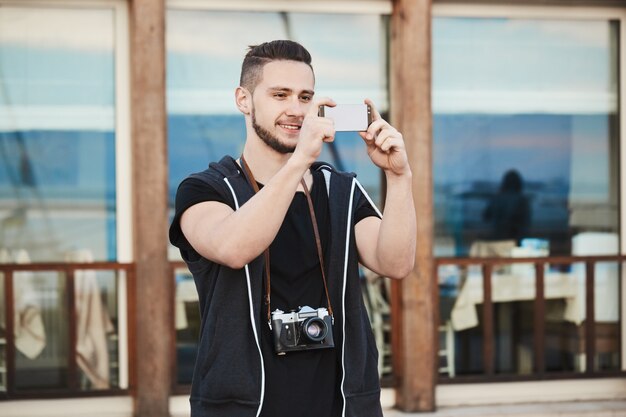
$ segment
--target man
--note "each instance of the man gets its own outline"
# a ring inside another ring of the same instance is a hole
[[[177,193],[175,218],[170,231],[171,242],[178,246],[195,279],[199,296],[202,326],[190,401],[193,416],[261,417],[295,417],[382,416],[376,349],[360,290],[358,262],[382,275],[399,279],[409,274],[414,263],[416,225],[411,189],[411,175],[402,135],[380,117],[371,101],[373,121],[366,132],[360,133],[371,161],[386,173],[387,187],[384,217],[379,214],[352,174],[342,173],[316,161],[325,143],[335,139],[333,121],[318,116],[319,105],[335,106],[330,98],[314,99],[314,76],[309,53],[301,45],[290,41],[275,41],[251,47],[243,62],[240,85],[235,92],[236,105],[245,118],[247,133],[243,155],[237,160],[227,157],[182,182]],[[334,347],[311,344],[314,348],[280,355],[273,337],[279,326],[271,326],[270,310],[294,311],[305,305],[332,313],[331,329]]]

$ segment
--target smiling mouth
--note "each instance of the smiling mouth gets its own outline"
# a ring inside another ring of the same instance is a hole
[[[301,128],[301,126],[299,125],[287,124],[278,124],[281,128],[295,132],[300,130]]]

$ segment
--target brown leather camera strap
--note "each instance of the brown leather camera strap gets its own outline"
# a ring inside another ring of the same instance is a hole
[[[317,221],[311,196],[305,181],[302,177],[301,183],[305,193],[307,200],[311,217],[316,243],[318,255],[324,287],[325,292],[328,304],[328,310],[331,317],[334,321],[334,316],[330,300],[326,277],[325,274],[325,269],[321,244],[321,239],[319,233]]]
[[[334,323],[334,316],[329,295],[326,277],[320,237],[312,199],[304,178],[301,178],[301,184],[305,193],[307,200],[316,242],[318,257],[320,264],[323,283],[328,305],[328,311]],[[270,269],[270,264],[269,247],[264,252],[266,280],[266,293],[265,297],[267,308],[267,315],[268,323],[271,327],[271,292]],[[240,158],[245,176],[255,193],[259,192],[259,187],[243,155]]]

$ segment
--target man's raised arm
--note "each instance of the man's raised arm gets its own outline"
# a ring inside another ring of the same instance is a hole
[[[383,218],[367,217],[359,222],[354,229],[360,260],[365,266],[383,276],[394,278],[402,278],[408,275],[414,267],[416,244],[416,222],[412,191],[412,175],[402,135],[381,117],[370,100],[365,101],[372,107],[373,121],[366,132],[360,134],[366,144],[368,154],[375,165],[383,169],[386,177],[387,185]]]

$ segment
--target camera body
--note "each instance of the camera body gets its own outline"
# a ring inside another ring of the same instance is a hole
[[[334,342],[332,328],[332,319],[326,308],[322,308],[314,309],[308,306],[303,306],[296,310],[286,313],[278,309],[271,313],[273,336],[275,350],[278,355],[284,355],[288,352],[328,348],[334,348]]]

